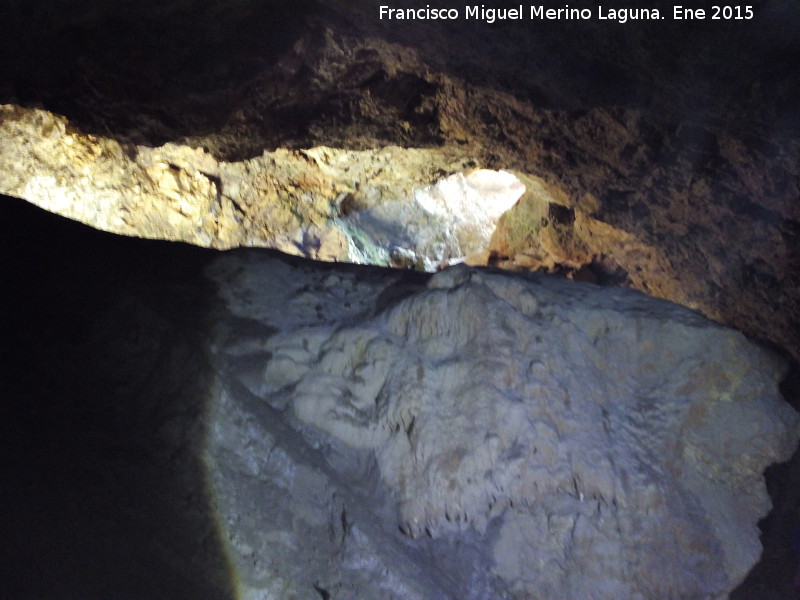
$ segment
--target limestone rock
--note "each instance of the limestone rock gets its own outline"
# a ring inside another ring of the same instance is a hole
[[[685,309],[626,290],[612,290],[540,276],[516,277],[459,265],[423,281],[405,275],[308,266],[292,268],[282,261],[245,253],[220,258],[210,269],[224,305],[216,353],[220,380],[220,399],[209,456],[211,474],[246,598],[283,596],[312,585],[362,598],[725,598],[760,557],[757,522],[771,507],[761,475],[767,465],[788,458],[800,436],[800,419],[778,393],[782,362],[742,336]]]
[[[240,162],[282,148],[292,151],[322,147],[358,150],[383,148],[432,149],[474,160],[478,166],[540,177],[562,193],[561,205],[581,211],[601,225],[585,248],[547,230],[543,248],[534,237],[507,260],[517,268],[549,267],[549,261],[588,264],[582,275],[624,271],[635,288],[702,311],[708,317],[779,345],[800,360],[800,254],[799,103],[797,4],[787,0],[757,1],[753,20],[671,20],[672,1],[652,0],[665,18],[619,24],[596,19],[555,22],[526,19],[490,25],[479,20],[402,22],[377,18],[376,4],[362,0],[318,0],[291,5],[273,0],[165,0],[157,2],[62,2],[56,12],[46,0],[6,3],[1,24],[6,50],[0,54],[0,103],[42,108],[64,116],[79,130],[126,145],[159,148],[168,142],[204,149],[218,161]],[[319,205],[308,202],[301,187],[278,186],[284,202],[268,202],[245,236],[236,228],[237,206],[220,209],[220,229],[198,233],[193,216],[208,203],[208,188],[196,197],[197,206],[185,215],[175,211],[191,199],[168,203],[162,220],[153,214],[152,227],[162,232],[177,223],[190,229],[182,238],[227,247],[242,239],[326,259],[351,252],[350,242],[320,224]],[[33,191],[42,192],[64,176],[64,163],[43,172]],[[424,164],[426,172],[456,172],[435,151]],[[517,240],[537,225],[520,219],[509,235]],[[54,199],[71,201],[75,186],[54,190]],[[91,189],[78,177],[79,198],[90,198]],[[310,219],[299,233],[294,225],[297,216]],[[190,173],[182,180],[210,186]],[[104,201],[114,192],[107,189],[93,196]],[[353,193],[352,184],[332,195]],[[398,251],[401,262],[416,258]],[[577,3],[596,11],[594,2]],[[422,188],[434,182],[425,174]]]
[[[776,344],[800,360],[800,132],[797,3],[787,0],[755,2],[752,20],[657,20],[620,24],[594,20],[560,22],[384,21],[375,18],[375,3],[358,0],[317,0],[292,4],[275,0],[59,1],[4,2],[0,62],[0,111],[0,189],[113,231],[225,248],[241,244],[270,246],[319,260],[362,260],[424,266],[416,248],[375,243],[365,216],[403,206],[418,217],[427,215],[416,206],[397,202],[445,177],[477,167],[510,170],[522,177],[529,192],[502,221],[494,237],[495,264],[515,269],[539,269],[602,282],[627,285],[701,311],[705,316]],[[783,518],[798,502],[789,500],[764,529],[764,540],[780,540],[765,559],[767,577],[752,579],[750,589],[771,586],[786,554],[781,530],[795,521]],[[338,302],[319,303],[321,315],[334,314]],[[666,17],[674,3],[653,0]],[[451,253],[453,245],[437,248],[436,260]]]
[[[20,197],[51,211],[107,231],[142,237],[183,241],[207,247],[264,246],[315,259],[371,264],[412,266],[432,271],[445,262],[487,253],[499,216],[514,205],[525,189],[511,173],[469,168],[475,162],[462,153],[441,150],[387,148],[355,152],[323,147],[297,151],[278,150],[238,162],[218,161],[203,149],[170,143],[156,148],[121,143],[105,137],[86,134],[72,126],[66,118],[43,110],[0,105],[0,170],[7,174],[0,186],[0,192]],[[442,166],[454,172],[443,178]]]

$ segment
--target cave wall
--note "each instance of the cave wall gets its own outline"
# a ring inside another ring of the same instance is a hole
[[[221,388],[209,444],[209,467],[245,597],[289,596],[315,585],[346,598],[587,598],[726,598],[762,552],[755,523],[769,505],[759,465],[787,459],[796,446],[800,421],[777,391],[781,363],[733,330],[722,328],[683,308],[627,290],[611,290],[543,275],[523,277],[459,264],[426,279],[389,271],[276,260],[254,251],[237,251],[212,262],[207,272],[218,287],[220,301],[214,357]]]
[[[449,175],[479,167],[511,170],[532,190],[499,224],[487,261],[510,270],[537,270],[630,287],[682,304],[800,358],[798,133],[797,8],[791,1],[765,0],[752,3],[759,18],[747,23],[632,23],[612,27],[599,23],[404,24],[376,22],[372,3],[324,1],[292,4],[250,1],[174,0],[163,2],[4,1],[0,23],[0,155],[5,193],[31,200],[30,174],[64,183],[81,215],[70,215],[103,227],[102,214],[128,223],[127,234],[178,239],[209,246],[268,245],[315,258],[343,259],[343,241],[331,236],[329,245],[304,244],[307,228],[317,237],[337,200],[371,185],[399,194]],[[9,458],[11,472],[25,479],[25,455],[58,441],[30,471],[58,475],[56,489],[20,510],[34,484],[7,492],[21,525],[6,538],[5,554],[21,575],[13,581],[19,597],[57,597],[58,577],[90,568],[58,534],[76,532],[69,510],[43,538],[56,541],[51,556],[71,554],[46,582],[25,591],[34,555],[47,547],[26,541],[26,523],[40,523],[83,500],[67,491],[78,481],[99,491],[98,514],[111,515],[126,489],[112,477],[105,489],[91,482],[120,465],[77,466],[98,447],[113,449],[116,434],[93,434],[61,463],[55,460],[69,437],[60,428],[66,418],[88,428],[118,432],[127,415],[108,415],[104,403],[83,408],[87,393],[67,394],[69,406],[29,437],[51,408],[52,389],[109,390],[114,382],[89,382],[69,360],[50,372],[50,362],[77,351],[83,366],[121,353],[113,340],[131,338],[130,352],[161,352],[175,332],[169,302],[143,308],[120,297],[109,276],[109,286],[88,311],[77,296],[43,320],[35,313],[63,290],[57,286],[17,301],[14,313],[32,315],[5,352],[21,377],[12,390],[36,389],[33,413],[7,420],[20,449]],[[764,525],[769,544],[759,581],[744,584],[764,595],[787,590],[787,523],[794,523],[796,468],[788,465],[769,487],[783,503]],[[149,581],[132,567],[116,574],[149,597],[161,572],[174,594],[208,569],[212,581],[200,578],[197,588],[230,595],[232,583],[214,566],[224,562],[211,532],[205,556],[173,577],[155,568]],[[36,289],[59,247],[75,245],[77,238],[41,237],[26,247],[40,263],[12,258],[20,289]],[[110,331],[119,314],[148,314],[139,334],[122,332],[94,346],[80,337],[115,302],[125,309],[106,317]],[[197,521],[184,521],[161,557],[172,562],[196,529],[212,532],[201,493]],[[110,519],[95,527],[100,540],[87,557],[126,564]],[[106,267],[84,273],[68,269],[55,281],[87,280],[124,271],[110,259]],[[9,247],[25,239],[11,224],[41,225],[18,216],[3,197]],[[175,362],[204,364],[196,339],[179,347]],[[123,469],[140,443],[132,436],[117,447]],[[231,191],[254,174],[259,183],[245,202]],[[158,505],[175,490],[160,475],[151,502]],[[53,345],[42,331],[58,332],[65,321],[74,323],[62,342]],[[132,462],[134,473],[153,461],[169,471],[168,459],[145,456]],[[123,407],[138,403],[141,389],[112,395]],[[337,161],[356,164],[358,175],[328,170]],[[197,466],[189,459],[182,477],[193,480]],[[159,258],[141,268],[162,275]],[[74,260],[92,265],[93,249]],[[221,186],[230,196],[215,210]],[[152,397],[173,398],[172,391],[160,389]],[[40,186],[41,197],[53,197],[51,188]],[[779,579],[782,591],[762,583]],[[80,206],[91,195],[98,203]],[[168,509],[164,522],[180,511]]]
[[[628,290],[610,290],[540,274],[522,275],[461,265],[431,274],[308,261],[261,249],[218,253],[181,244],[112,236],[47,213],[16,199],[4,198],[8,219],[3,221],[11,310],[4,313],[3,360],[8,369],[2,428],[4,534],[0,554],[8,566],[0,582],[17,599],[195,598],[330,597],[445,599],[558,595],[603,599],[624,596],[722,598],[743,579],[761,551],[756,523],[770,505],[762,473],[765,464],[786,459],[798,442],[798,415],[782,399],[778,386],[786,363],[777,355],[681,307]],[[785,556],[768,565],[769,590],[787,591],[791,582]],[[781,477],[784,493],[771,489],[774,498],[792,498],[791,478]],[[776,527],[793,519],[784,512]]]
[[[580,215],[572,225],[545,222],[523,202],[508,218],[493,248],[499,266],[571,273],[611,264],[627,285],[697,309],[752,336],[773,342],[798,358],[798,184],[797,43],[791,33],[798,14],[792,3],[766,0],[752,4],[758,18],[748,21],[586,22],[389,22],[377,20],[372,4],[355,2],[307,2],[288,10],[282,3],[196,1],[152,3],[5,2],[0,103],[44,108],[65,118],[78,133],[120,143],[120,154],[146,154],[166,142],[203,149],[216,161],[240,162],[280,148],[302,150],[321,145],[360,151],[389,147],[431,149],[428,169],[396,159],[410,178],[433,184],[435,168],[448,175],[468,165],[506,169],[544,181],[551,196]],[[202,230],[201,243],[280,245],[272,231],[292,214],[258,215],[260,207],[245,207],[241,216],[234,205],[220,211],[219,221],[246,221],[234,234],[213,222]],[[335,193],[317,181],[295,177],[290,185],[266,185],[260,197],[276,192],[280,204],[303,206],[303,194],[322,197],[351,192],[341,183]],[[219,180],[211,179],[185,212],[208,213]],[[35,128],[6,134],[4,157],[18,155],[14,140],[42,134]],[[321,218],[314,207],[300,210],[300,220],[312,225]],[[125,206],[147,205],[138,193],[126,194]],[[341,239],[326,256],[341,256]],[[24,186],[4,191],[25,198]],[[20,171],[12,159],[3,170]],[[147,222],[133,225],[147,234]]]

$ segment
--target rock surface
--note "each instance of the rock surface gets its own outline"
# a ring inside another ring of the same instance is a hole
[[[62,2],[56,12],[45,0],[6,3],[0,38],[0,103],[41,108],[63,116],[81,134],[154,150],[143,182],[133,177],[96,192],[88,181],[131,166],[127,161],[88,160],[89,173],[73,178],[46,152],[37,154],[43,164],[32,189],[6,187],[6,192],[34,200],[54,182],[53,199],[62,204],[80,190],[85,218],[103,226],[110,197],[121,196],[129,228],[138,235],[162,236],[213,245],[270,245],[324,259],[350,254],[349,232],[325,226],[328,204],[368,183],[372,176],[329,183],[312,162],[290,153],[324,146],[349,151],[410,150],[390,167],[409,182],[398,198],[472,165],[540,179],[555,203],[574,212],[575,219],[547,220],[547,206],[520,202],[493,245],[498,266],[559,272],[627,285],[702,311],[708,317],[774,343],[800,359],[800,247],[798,166],[800,162],[796,25],[800,16],[795,3],[778,0],[752,1],[757,18],[747,21],[675,21],[612,23],[589,21],[499,23],[380,22],[373,3],[325,0],[294,5],[258,0],[167,0],[156,3]],[[257,164],[248,192],[220,189],[206,160],[238,164],[284,148],[287,153]],[[171,143],[203,161],[171,163],[158,148]],[[11,155],[40,134],[35,128],[18,132]],[[6,161],[2,167],[12,181],[21,174]],[[672,2],[654,0],[651,4],[671,14]]]
[[[219,401],[214,411],[209,460],[211,478],[244,599],[301,596],[316,588],[335,597],[382,598],[725,598],[758,559],[761,550],[756,523],[771,507],[761,475],[768,464],[788,458],[798,441],[800,420],[778,393],[782,362],[736,333],[675,305],[623,290],[613,291],[541,276],[516,277],[458,265],[431,277],[288,263],[242,251],[219,259],[208,270],[221,295],[214,360],[219,377]]]
[[[170,144],[157,148],[120,143],[112,139],[86,134],[72,127],[66,119],[45,111],[0,105],[0,170],[7,175],[0,184],[0,192],[23,198],[39,206],[106,231],[142,237],[183,241],[206,247],[268,246],[293,254],[324,260],[413,267],[432,271],[441,264],[469,256],[486,257],[499,217],[516,203],[526,189],[511,173],[469,168],[476,163],[465,155],[444,150],[387,148],[378,150],[352,151],[320,147],[300,151],[278,150],[241,162],[220,162],[202,149]]]
[[[509,170],[528,191],[501,220],[486,254],[471,259],[511,269],[545,271],[605,284],[629,286],[701,311],[707,317],[773,343],[800,360],[800,145],[798,4],[790,0],[752,0],[756,18],[748,21],[562,22],[480,23],[380,22],[366,0],[187,0],[97,1],[5,0],[0,11],[0,183],[7,192],[115,231],[214,246],[266,245],[311,258],[427,266],[456,257],[445,247],[420,260],[419,251],[437,244],[406,245],[393,252],[388,237],[407,241],[416,232],[397,227],[397,220],[430,215],[413,202],[414,192],[476,168]],[[84,552],[71,544],[71,510],[83,504],[68,493],[68,506],[54,527],[36,502],[26,502],[17,534],[3,540],[21,591],[41,600],[23,566],[64,564],[52,577],[57,600],[65,582],[78,579]],[[787,598],[791,585],[787,531],[795,524],[797,456],[793,464],[772,471],[771,496],[784,503],[761,525],[768,552],[737,598]],[[162,597],[172,599],[219,560],[213,551],[188,570],[135,568],[151,562],[124,560],[126,548],[147,549],[152,536],[133,526],[135,543],[118,544],[108,525],[89,521],[85,535],[101,539],[85,562],[120,565],[133,598],[147,597],[155,573],[181,573]],[[66,359],[75,346],[59,342],[9,354],[38,394],[34,409],[52,416],[49,400],[72,388],[73,378],[92,380],[83,362]],[[135,411],[162,394],[137,394],[140,385],[123,386],[122,394],[105,396],[108,386],[152,372],[160,382],[172,382],[168,362],[141,360],[135,343],[116,348],[111,334],[89,358],[133,354],[119,373],[102,361],[106,383],[91,394]],[[76,455],[90,462],[94,445],[128,432],[131,447],[152,446],[113,419],[107,436],[92,431]],[[88,484],[81,461],[72,461],[54,480],[69,491]],[[161,498],[172,485],[154,486],[155,494],[111,493],[102,514],[116,524],[116,499]],[[90,322],[88,306],[106,307],[102,300],[90,305],[74,300],[60,314],[65,322]],[[69,267],[33,307],[60,299],[76,271]],[[105,409],[87,411],[77,391],[67,404],[78,410],[67,422],[89,423]],[[20,344],[46,339],[40,314],[33,310]],[[46,543],[26,554],[17,551],[18,540],[32,543],[25,524],[36,523]],[[53,257],[43,256],[23,281],[38,285]],[[14,434],[36,450],[48,447],[49,432],[31,439],[24,427]],[[157,344],[168,346],[175,331],[155,322]],[[50,418],[59,444],[72,439],[56,414]],[[89,587],[105,600],[110,580],[90,577]],[[442,557],[462,554],[429,550],[448,572],[462,572]],[[71,244],[36,236],[40,248],[54,243],[60,258]],[[35,233],[10,223],[6,241]],[[448,530],[437,538],[415,538],[413,544],[441,544]],[[595,0],[572,0],[569,5],[596,8]],[[180,531],[210,528],[185,521]],[[651,0],[668,14],[673,2]],[[42,353],[63,367],[52,372]],[[115,458],[121,446],[111,441],[108,455]],[[188,511],[168,510],[164,522]],[[107,480],[106,464],[99,465],[99,480]],[[90,252],[74,264],[93,264]],[[159,259],[146,268],[161,275]],[[387,208],[399,219],[384,223]],[[419,589],[437,588],[426,578]],[[323,596],[307,587],[300,595]],[[178,354],[191,356],[192,342]]]

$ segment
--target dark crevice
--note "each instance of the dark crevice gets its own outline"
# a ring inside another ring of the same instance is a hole
[[[145,241],[106,234],[50,214],[13,198],[2,197],[6,308],[0,352],[6,373],[0,420],[0,467],[4,475],[0,498],[5,522],[0,542],[3,596],[17,600],[62,600],[68,596],[88,600],[139,599],[234,600],[225,554],[211,508],[213,502],[200,456],[205,443],[204,412],[210,399],[206,315],[212,292],[201,277],[202,267],[213,253],[177,244]],[[182,432],[172,428],[178,421],[187,424]]]

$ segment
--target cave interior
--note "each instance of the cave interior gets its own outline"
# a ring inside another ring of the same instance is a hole
[[[549,194],[542,210],[525,196],[500,222],[478,264],[511,272],[537,271],[617,289],[628,287],[680,304],[743,334],[787,363],[780,391],[787,402],[800,411],[800,13],[793,1],[753,0],[754,20],[572,21],[388,21],[377,19],[377,4],[365,1],[147,0],[129,1],[3,0],[0,10],[0,103],[19,111],[42,111],[67,119],[66,131],[103,140],[133,157],[168,144],[199,149],[219,164],[243,164],[282,152],[295,158],[316,147],[357,157],[388,148],[400,174],[416,173],[415,189],[475,168],[509,171]],[[116,235],[46,212],[12,189],[3,196],[4,286],[2,442],[4,530],[0,538],[0,595],[13,599],[239,598],[236,579],[214,511],[202,452],[213,394],[209,349],[219,299],[203,271],[223,252],[211,241],[203,249],[170,232]],[[763,556],[729,598],[800,598],[791,533],[800,527],[800,454],[765,471],[773,510],[759,522]],[[318,222],[293,243],[297,257],[285,256],[279,244],[257,251],[292,266],[322,268]],[[253,217],[224,244],[232,254],[272,226]],[[3,128],[0,159],[10,182],[19,140]],[[397,295],[424,285],[430,276],[401,267]],[[355,183],[334,190],[355,215],[364,208]],[[343,266],[358,277],[382,277],[383,267]],[[343,598],[317,581],[306,597]],[[652,1],[668,16],[672,4]],[[570,3],[596,11],[595,2]]]

